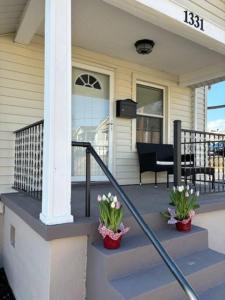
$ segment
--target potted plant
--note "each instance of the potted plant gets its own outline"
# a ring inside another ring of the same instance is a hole
[[[182,231],[186,232],[191,230],[191,226],[192,218],[194,217],[195,213],[195,209],[199,208],[199,205],[197,201],[198,200],[199,192],[194,193],[193,189],[190,189],[189,186],[185,187],[183,186],[176,187],[174,187],[170,195],[170,201],[171,199],[170,205],[174,207],[169,207],[167,211],[168,212],[163,213],[164,216],[169,219],[167,224],[176,224],[176,228],[178,231]]]
[[[123,235],[129,230],[129,228],[125,228],[122,222],[123,216],[123,209],[121,204],[118,200],[116,196],[112,196],[110,192],[107,196],[105,195],[101,196],[99,195],[97,199],[98,201],[100,224],[98,228],[99,233],[102,235],[103,239],[104,247],[108,249],[116,249],[120,247],[120,243]]]

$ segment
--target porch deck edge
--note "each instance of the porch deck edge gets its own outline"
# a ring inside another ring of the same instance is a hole
[[[39,220],[39,212],[37,215],[37,211],[31,214],[24,206],[30,201],[31,207],[36,204],[37,200],[32,199],[31,197],[25,196],[23,197],[27,200],[25,204],[24,201],[20,201],[21,195],[19,197],[19,193],[11,193],[9,194],[1,194],[0,198],[3,204],[10,209],[17,215],[37,233],[41,236],[44,240],[49,241],[57,239],[72,237],[79,236],[88,235],[94,232],[95,228],[97,227],[97,223],[95,219],[91,218],[87,219],[88,218],[78,218],[74,217],[75,221],[73,223],[69,223],[56,225],[46,225]]]
[[[84,217],[74,217],[74,222],[70,223],[55,225],[51,225],[51,226],[43,224],[39,219],[39,214],[41,210],[41,203],[31,197],[26,195],[22,193],[9,193],[7,194],[1,194],[0,198],[3,204],[10,209],[17,215],[37,233],[41,236],[44,240],[49,241],[57,239],[88,235],[95,235],[98,222],[95,217],[86,218]],[[198,214],[206,213],[225,209],[225,199],[224,195],[219,196],[217,200],[200,200],[201,208],[198,210]],[[147,213],[144,213],[144,215],[151,214],[159,214],[159,212],[151,212]]]

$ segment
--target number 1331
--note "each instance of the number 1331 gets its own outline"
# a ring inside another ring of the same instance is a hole
[[[198,28],[202,31],[204,31],[204,21],[202,17],[201,19],[198,15],[186,10],[183,12],[185,13],[185,17],[184,22],[190,25],[196,27],[194,28]]]

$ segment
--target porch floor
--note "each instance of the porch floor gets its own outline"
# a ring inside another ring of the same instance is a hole
[[[159,184],[156,188],[154,184],[143,184],[142,186],[138,185],[126,185],[122,186],[122,187],[129,198],[133,203],[140,213],[144,214],[151,213],[157,213],[161,212],[167,208],[169,201],[169,195],[173,185],[168,189],[165,184]],[[73,183],[72,186],[72,214],[75,216],[80,218],[84,217],[85,209],[85,186],[82,184],[77,184]],[[91,213],[92,217],[98,220],[97,200],[97,196],[110,193],[114,195],[118,194],[110,183],[93,183],[91,187]],[[220,193],[208,193],[200,194],[199,198],[201,206],[203,205],[202,210],[199,211],[205,211],[207,207],[212,205],[214,203],[215,205],[222,202],[225,206],[225,191]],[[125,216],[131,215],[124,205]]]
[[[85,218],[85,188],[83,184],[72,184],[72,199],[71,204],[74,217],[74,223],[50,226],[47,226],[40,222],[39,217],[41,210],[41,202],[22,192],[6,194],[1,194],[1,199],[4,204],[11,209],[18,215],[45,239],[50,240],[57,238],[89,234],[95,230],[98,221],[97,200],[97,194],[107,194],[109,191],[113,194],[117,194],[112,186],[108,183],[93,183],[91,186],[91,218]],[[165,184],[159,184],[157,188],[153,184],[140,185],[132,185],[122,186],[128,196],[142,215],[147,214],[158,214],[167,208],[169,201],[169,190],[167,189]],[[199,213],[216,210],[225,209],[225,192],[221,193],[201,194],[200,197],[200,206]],[[125,206],[124,208],[125,216],[129,216],[130,214]]]

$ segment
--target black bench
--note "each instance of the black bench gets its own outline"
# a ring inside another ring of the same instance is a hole
[[[140,186],[142,183],[142,179],[141,175],[142,173],[150,171],[155,173],[155,184],[157,187],[157,173],[160,172],[167,172],[167,186],[169,183],[168,178],[168,174],[174,173],[173,172],[173,145],[167,144],[162,144],[142,143],[137,143],[137,150],[140,168]]]
[[[163,144],[141,143],[137,143],[137,151],[139,160],[140,170],[140,186],[142,183],[142,179],[141,175],[142,173],[150,171],[155,173],[155,184],[157,187],[157,172],[167,172],[167,187],[169,187],[169,175],[174,175],[174,158],[173,160],[174,154],[174,150],[173,145],[169,144]],[[212,187],[214,187],[215,179],[215,170],[213,167],[209,167],[195,166],[194,154],[182,154],[181,157],[181,176],[185,178],[185,183],[187,183],[187,177],[192,177],[192,181],[195,186],[196,182],[196,174],[205,174],[211,176]]]

